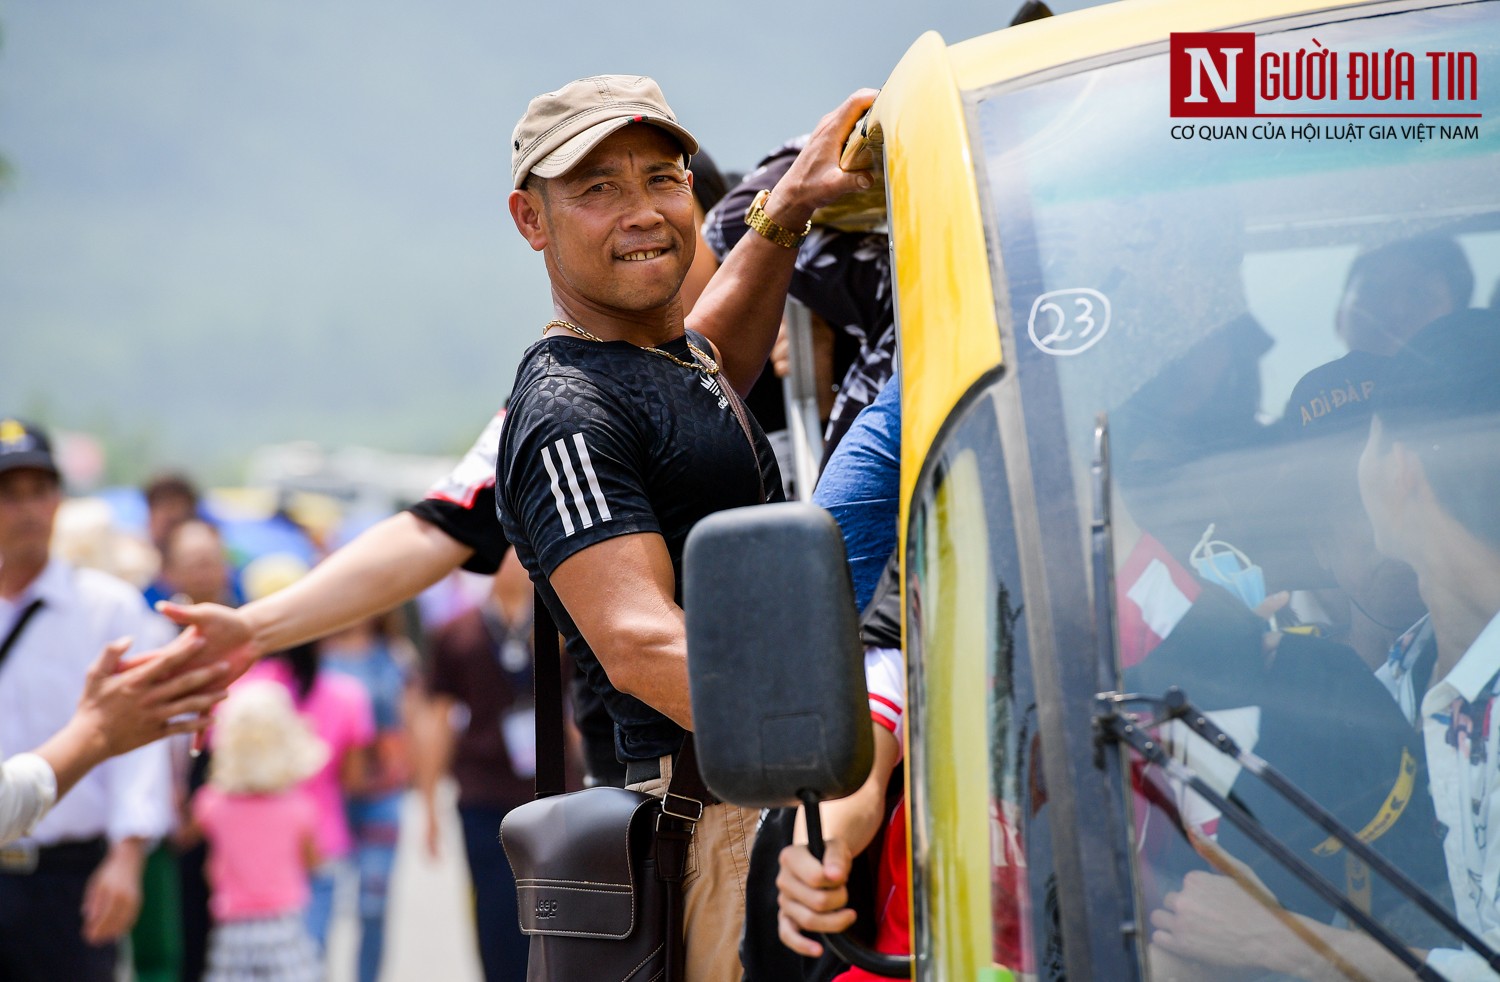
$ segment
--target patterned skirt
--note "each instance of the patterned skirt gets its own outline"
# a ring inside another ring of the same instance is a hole
[[[215,924],[209,939],[208,966],[204,982],[321,982],[323,975],[321,959],[305,927],[302,912],[296,911],[280,915],[223,922]]]

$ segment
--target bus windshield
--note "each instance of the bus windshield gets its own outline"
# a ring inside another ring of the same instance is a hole
[[[1067,448],[1079,529],[1088,529],[1096,420],[1107,420],[1112,466],[1113,637],[1119,688],[1158,696],[1177,685],[1222,728],[1285,775],[1446,906],[1475,936],[1500,945],[1500,844],[1491,850],[1486,828],[1500,813],[1500,712],[1490,711],[1500,677],[1500,133],[1500,2],[1364,7],[1254,29],[1258,53],[1413,52],[1421,91],[1446,80],[1428,53],[1470,53],[1479,83],[1451,107],[1365,101],[1358,117],[1172,119],[1165,48],[1044,80],[1023,80],[968,94],[971,131],[995,262],[996,301],[1032,444]],[[1293,977],[1411,978],[1411,973],[1164,768],[1136,760],[1124,799],[1149,964],[1155,977],[1216,978],[1242,970]],[[1494,977],[1476,954],[1232,761],[1174,722],[1153,732],[1175,758],[1244,810],[1439,973],[1452,978]],[[1046,561],[1094,561],[1083,536],[1075,554]]]

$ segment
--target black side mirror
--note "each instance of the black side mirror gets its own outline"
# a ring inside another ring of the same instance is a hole
[[[851,795],[866,780],[873,761],[873,741],[858,620],[842,537],[833,516],[815,505],[793,502],[726,510],[701,520],[688,537],[684,555],[684,586],[690,685],[698,763],[706,785],[723,800],[747,807],[804,806],[811,852],[821,860],[823,851],[818,801]],[[882,977],[912,978],[912,958],[872,952],[842,934],[819,936],[841,959]]]
[[[691,696],[699,764],[706,784],[720,798],[745,807],[795,806],[804,792],[825,800],[853,793],[867,777],[874,756],[857,616],[842,538],[835,520],[822,508],[796,501],[721,511],[699,522],[687,540],[684,557],[684,588]]]

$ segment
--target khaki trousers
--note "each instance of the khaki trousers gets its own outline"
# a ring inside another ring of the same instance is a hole
[[[743,928],[750,847],[760,812],[722,802],[706,807],[691,839],[684,883],[684,911],[687,972],[689,982],[740,982],[743,973],[739,955],[739,945]],[[667,756],[660,759],[661,777],[628,786],[632,790],[662,796],[671,777],[672,758]]]

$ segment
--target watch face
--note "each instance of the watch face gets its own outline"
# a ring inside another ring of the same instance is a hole
[[[764,212],[764,205],[772,192],[768,189],[762,189],[755,197],[745,216],[746,225],[776,245],[790,249],[798,248],[811,227],[811,220],[801,233],[783,227]]]
[[[755,217],[762,210],[764,203],[769,197],[770,193],[770,189],[762,189],[753,199],[745,215],[745,220],[747,224],[752,224]]]

